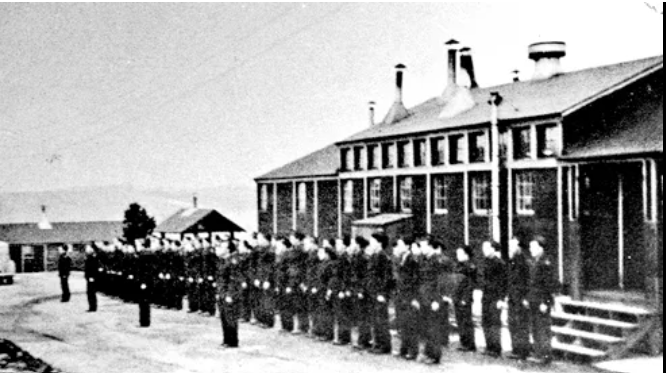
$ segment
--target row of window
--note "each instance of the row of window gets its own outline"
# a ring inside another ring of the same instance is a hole
[[[516,212],[521,215],[533,215],[535,211],[536,178],[534,172],[526,171],[515,174]],[[471,176],[471,205],[472,213],[479,215],[487,215],[492,209],[491,181],[489,174],[479,174]],[[448,214],[449,208],[451,181],[445,176],[435,176],[433,180],[433,206],[436,214]],[[415,190],[413,177],[406,177],[399,180],[399,206],[401,211],[405,213],[411,213],[413,208],[414,190]],[[374,179],[369,182],[369,194],[368,207],[371,212],[377,213],[381,212],[382,200],[382,179]],[[357,181],[348,180],[343,183],[342,205],[344,213],[349,214],[355,212],[354,199],[354,186]],[[307,196],[307,183],[299,183],[297,187],[297,212],[302,213],[307,212],[308,201]],[[268,211],[269,194],[267,185],[261,185],[261,211]]]
[[[486,163],[490,161],[490,145],[488,131],[479,131],[466,134],[460,134],[437,137],[428,140],[420,139],[367,145],[341,149],[342,171],[357,171],[417,167],[428,166],[428,156],[427,141],[430,141],[430,165],[434,166],[453,165],[469,163]],[[537,159],[549,158],[557,155],[561,139],[557,125],[539,125],[513,129],[511,133],[512,147],[512,159],[516,160]]]

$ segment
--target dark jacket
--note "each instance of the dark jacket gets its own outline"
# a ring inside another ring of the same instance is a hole
[[[374,255],[369,259],[367,275],[367,284],[368,291],[373,297],[382,296],[388,299],[392,294],[394,283],[392,264],[390,259],[386,253],[382,251]]]
[[[332,266],[333,274],[328,286],[333,293],[336,298],[340,292],[346,292],[351,290],[351,262],[348,256],[346,254],[340,256],[334,260]]]
[[[91,254],[86,257],[84,273],[85,273],[85,277],[88,281],[92,280],[95,281],[98,276],[100,266],[99,261],[96,254]]]
[[[487,258],[484,260],[483,281],[483,297],[484,301],[497,301],[504,300],[506,297],[508,292],[507,275],[507,267],[505,263],[502,259],[495,257],[491,258]]]
[[[556,271],[553,262],[550,258],[544,256],[533,262],[531,269],[529,299],[529,303],[536,305],[544,304],[550,306],[552,306],[554,302],[554,294],[558,293],[559,284],[556,275]]]
[[[62,254],[59,259],[58,264],[59,277],[69,277],[71,273],[72,264],[72,260],[68,255],[64,254]]]
[[[526,256],[522,253],[517,255],[508,262],[508,285],[509,301],[513,304],[521,304],[529,298],[531,275],[529,262]]]
[[[410,253],[406,253],[399,262],[396,262],[397,267],[396,274],[396,295],[398,300],[405,302],[409,302],[418,299],[422,276],[420,268],[420,260]]]
[[[460,278],[457,288],[454,294],[454,301],[459,304],[464,302],[468,304],[472,304],[474,300],[474,292],[477,288],[478,274],[478,269],[472,262],[460,263],[458,270]]]
[[[357,294],[353,295],[356,296],[359,294],[368,295],[368,290],[366,278],[369,276],[368,271],[368,266],[369,260],[363,253],[359,253],[352,256],[350,260],[350,273],[351,277],[350,286],[350,290]]]

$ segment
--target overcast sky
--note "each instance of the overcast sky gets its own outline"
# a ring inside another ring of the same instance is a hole
[[[527,47],[531,42],[556,39],[568,42],[567,71],[663,54],[663,16],[650,9],[644,2],[631,0],[622,2],[436,3],[195,3],[0,4],[0,191],[46,190],[85,186],[129,184],[143,188],[192,189],[231,184],[253,185],[253,178],[367,127],[367,101],[378,101],[378,116],[383,116],[393,98],[393,66],[399,62],[407,65],[404,99],[408,108],[442,93],[446,77],[444,41],[454,38],[473,48],[479,82],[483,87],[508,82],[517,67],[527,79],[533,66],[527,58]]]

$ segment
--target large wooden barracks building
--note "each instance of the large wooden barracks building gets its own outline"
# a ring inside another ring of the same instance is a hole
[[[451,249],[464,244],[477,245],[490,238],[506,243],[513,235],[527,241],[536,234],[547,238],[549,254],[558,262],[560,279],[566,291],[576,299],[593,292],[631,295],[654,305],[661,305],[663,274],[663,56],[574,72],[562,72],[560,61],[566,54],[566,44],[558,42],[538,43],[529,47],[529,57],[536,62],[533,79],[490,88],[480,88],[476,83],[471,51],[455,41],[447,42],[448,84],[443,94],[408,110],[401,101],[405,66],[396,66],[396,100],[384,119],[376,123],[372,106],[367,130],[257,178],[260,232],[286,233],[293,229],[324,238],[361,234],[380,228],[397,235],[433,234],[441,238]]]

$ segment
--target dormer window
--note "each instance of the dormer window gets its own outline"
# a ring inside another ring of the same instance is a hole
[[[513,160],[521,160],[530,159],[532,154],[531,149],[532,140],[531,131],[531,127],[527,127],[523,128],[518,128],[513,131]]]
[[[537,150],[539,158],[549,158],[558,155],[559,143],[558,133],[558,129],[556,125],[545,125],[537,127]]]
[[[412,166],[413,154],[413,150],[410,142],[402,142],[398,144],[398,148],[399,168],[406,168]]]
[[[426,149],[426,140],[414,140],[414,167],[421,167],[426,165],[426,156],[427,158]]]
[[[488,153],[488,140],[487,136],[485,132],[477,132],[469,135],[469,152],[470,150],[469,159],[470,163],[485,163]]]

